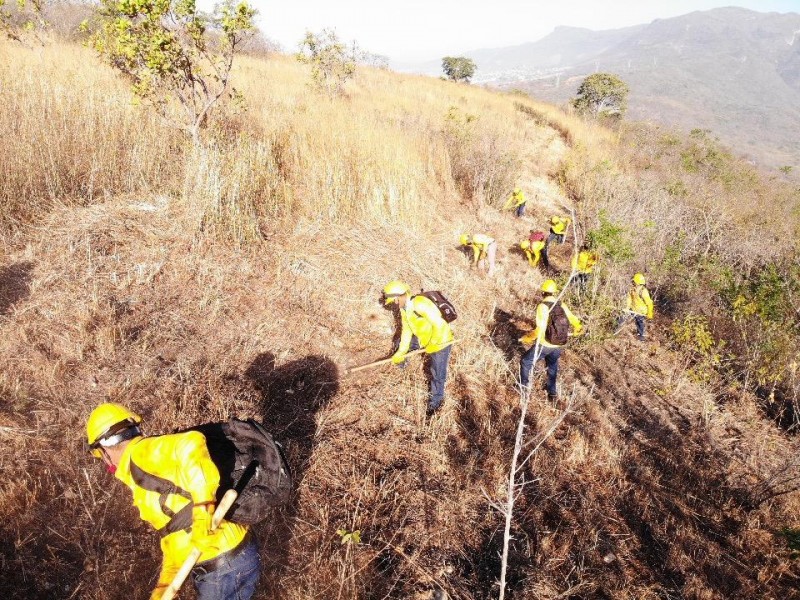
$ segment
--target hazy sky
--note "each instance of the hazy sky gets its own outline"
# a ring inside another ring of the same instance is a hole
[[[800,0],[610,0],[288,0],[250,0],[259,11],[258,24],[267,37],[280,43],[286,51],[295,51],[306,30],[318,31],[324,27],[333,28],[343,41],[357,40],[362,49],[387,56],[396,61],[437,60],[444,56],[481,48],[509,46],[538,40],[560,24],[595,29],[607,29],[646,23],[658,18],[665,18],[721,6],[739,6],[763,12],[800,12]]]

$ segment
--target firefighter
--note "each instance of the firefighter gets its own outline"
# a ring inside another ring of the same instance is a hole
[[[441,407],[444,397],[444,391],[453,338],[453,333],[450,325],[443,317],[441,312],[434,302],[422,295],[412,296],[408,285],[401,281],[395,280],[387,284],[383,289],[384,305],[392,305],[399,311],[401,323],[400,342],[392,358],[393,364],[404,365],[408,351],[422,347],[429,356],[430,374],[430,392],[426,414],[429,418]]]
[[[653,319],[654,313],[654,306],[649,291],[645,286],[646,280],[642,273],[636,273],[632,279],[632,285],[626,297],[626,309],[624,314],[619,318],[615,333],[619,333],[625,322],[631,318],[635,321],[637,329],[637,336],[640,341],[645,341],[645,319],[649,320]]]
[[[524,390],[530,390],[529,376],[535,361],[544,360],[547,370],[547,379],[546,388],[549,401],[557,400],[557,385],[558,363],[571,329],[573,335],[581,335],[582,325],[579,319],[561,302],[557,300],[558,290],[557,284],[551,278],[543,282],[541,289],[544,295],[536,310],[536,328],[520,340],[524,345],[531,344],[530,348],[522,355],[520,370],[520,382]]]
[[[183,562],[195,547],[202,552],[191,574],[200,600],[250,599],[254,593],[260,574],[260,557],[255,539],[246,526],[223,520],[219,527],[212,531],[211,526],[220,474],[209,453],[205,436],[197,430],[154,437],[143,437],[140,427],[142,418],[121,404],[105,403],[92,410],[86,425],[87,442],[91,454],[104,462],[108,470],[131,490],[134,504],[138,509],[142,519],[158,530],[163,559],[157,583],[149,600],[160,600]]]
[[[506,209],[513,209],[517,218],[524,216],[526,203],[526,198],[521,189],[517,186],[513,191],[506,203],[504,207]]]
[[[472,248],[473,252],[473,264],[478,266],[478,268],[483,269],[488,261],[488,274],[490,277],[494,274],[497,243],[492,237],[484,234],[469,234],[465,233],[460,236],[460,242],[462,246],[466,246]]]

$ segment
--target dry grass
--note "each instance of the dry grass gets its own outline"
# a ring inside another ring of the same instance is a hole
[[[176,147],[180,145],[180,140],[161,128],[150,116],[132,105],[132,97],[108,69],[102,68],[87,50],[70,45],[52,45],[29,50],[8,42],[0,42],[0,51],[5,59],[0,62],[0,102],[4,108],[0,117],[0,136],[4,141],[0,149],[0,221],[6,225],[24,223],[41,217],[57,204],[85,204],[100,201],[112,195],[160,190],[174,182]]]
[[[7,243],[0,278],[0,465],[3,469],[0,585],[9,598],[82,598],[93,600],[146,597],[158,567],[157,537],[139,522],[126,491],[81,451],[83,420],[103,400],[123,401],[144,414],[149,434],[233,416],[262,418],[287,447],[298,477],[296,499],[273,519],[257,527],[266,570],[258,598],[431,598],[438,587],[463,600],[495,597],[502,521],[485,498],[501,499],[519,407],[512,386],[518,362],[517,327],[532,316],[534,291],[544,279],[508,249],[566,200],[548,177],[569,150],[597,157],[614,149],[609,134],[528,100],[437,81],[364,70],[345,98],[330,101],[309,94],[299,65],[281,60],[241,62],[238,75],[251,107],[243,117],[228,110],[217,120],[215,143],[194,151],[172,144],[168,160],[154,158],[171,176],[148,181],[142,161],[136,188],[109,183],[103,197],[24,192],[37,211],[7,213],[10,221],[37,223]],[[598,336],[567,351],[562,363],[564,389],[575,389],[583,404],[536,456],[515,525],[510,583],[514,598],[796,598],[797,570],[774,530],[796,526],[797,500],[790,494],[748,511],[739,500],[740,489],[763,477],[795,452],[793,442],[759,413],[748,395],[714,396],[687,378],[682,360],[654,341],[644,348],[625,337],[607,341]],[[416,288],[442,289],[458,308],[457,336],[466,340],[453,351],[446,404],[439,419],[423,424],[426,384],[420,364],[347,376],[344,369],[388,354],[394,319],[377,301],[382,285],[398,276]],[[453,162],[453,155],[492,157],[487,141],[505,140],[519,170],[517,177],[541,192],[521,222],[497,211],[490,185],[459,194],[491,170]],[[499,270],[492,281],[467,268],[467,258],[456,248],[458,234],[467,230],[493,233],[500,243]],[[132,139],[110,138],[150,160],[148,136],[164,132],[133,117]],[[451,106],[480,117],[454,149],[446,118]],[[528,421],[533,432],[558,409],[536,397]],[[362,530],[362,544],[342,545],[337,529]],[[14,162],[15,181],[41,174]],[[82,50],[60,51],[69,60],[90,64]],[[570,249],[556,248],[553,261],[563,270]],[[39,65],[49,86],[63,76]],[[458,164],[466,168],[466,180],[454,178]],[[93,109],[72,98],[73,111]]]

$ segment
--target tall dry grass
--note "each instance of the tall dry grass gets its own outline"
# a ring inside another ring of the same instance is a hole
[[[172,132],[161,127],[152,116],[132,105],[133,97],[110,70],[101,66],[88,50],[65,44],[56,44],[30,49],[5,41],[0,43],[0,101],[3,107],[0,118],[0,221],[5,224],[19,224],[39,219],[57,204],[89,204],[120,194],[159,191],[174,185],[182,166],[180,147],[183,141]]]
[[[527,135],[538,127],[508,100],[483,90],[429,79],[394,75],[364,67],[343,97],[333,99],[313,93],[306,81],[304,67],[283,56],[265,62],[243,57],[235,69],[234,86],[245,94],[245,108],[231,104],[220,107],[201,148],[192,149],[179,134],[157,120],[146,107],[137,106],[125,86],[87,50],[65,44],[31,50],[5,43],[2,51],[11,58],[0,71],[4,110],[0,132],[10,142],[2,147],[3,222],[17,225],[40,217],[56,204],[89,204],[117,195],[149,192],[184,198],[195,227],[242,242],[255,240],[268,224],[305,216],[342,222],[359,221],[426,224],[437,206],[457,199],[458,190],[471,202],[501,204],[516,178]]]

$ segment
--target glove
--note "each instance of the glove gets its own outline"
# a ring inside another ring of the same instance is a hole
[[[536,330],[531,331],[518,339],[519,342],[525,346],[529,346],[534,344],[536,340]]]
[[[211,527],[212,519],[215,508],[213,503],[194,505],[192,512],[193,520],[191,534],[191,545],[199,550],[204,554],[214,549]]]
[[[396,365],[400,365],[404,363],[406,359],[404,354],[396,354],[391,357],[392,364]]]

